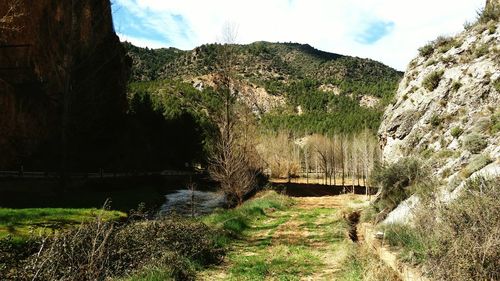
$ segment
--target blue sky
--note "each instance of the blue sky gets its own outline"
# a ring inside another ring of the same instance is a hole
[[[380,61],[397,69],[404,70],[409,61],[415,56],[419,47],[440,35],[449,35],[462,31],[464,22],[473,20],[477,11],[483,6],[484,0],[422,0],[416,1],[400,0],[228,0],[114,0],[113,5],[113,13],[116,31],[122,40],[127,40],[138,46],[154,48],[167,47],[175,47],[181,49],[190,49],[205,43],[219,42],[221,31],[225,23],[229,22],[238,27],[237,43],[249,43],[262,40],[277,42],[290,42],[306,43],[323,50],[348,55],[371,58]]]

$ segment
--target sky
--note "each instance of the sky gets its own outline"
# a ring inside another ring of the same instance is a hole
[[[222,28],[229,23],[237,28],[236,43],[245,44],[257,41],[306,43],[321,50],[340,54],[374,59],[404,72],[409,61],[417,55],[418,48],[441,35],[452,35],[462,31],[464,23],[473,21],[485,2],[485,0],[300,0],[113,0],[113,13],[115,29],[121,40],[130,42],[137,46],[153,48],[172,47],[189,50],[206,43],[221,42]]]

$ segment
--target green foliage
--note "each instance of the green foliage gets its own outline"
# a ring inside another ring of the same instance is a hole
[[[162,68],[177,59],[186,52],[173,48],[169,48],[153,49],[137,47],[128,42],[124,42],[123,45],[128,55],[132,58],[131,79],[133,81],[148,81],[155,80],[160,78]]]
[[[371,182],[379,186],[381,190],[376,202],[376,206],[379,211],[386,210],[392,210],[401,202],[406,199],[415,191],[415,187],[427,179],[428,171],[419,160],[412,158],[402,158],[395,163],[388,165],[377,165],[373,172]]]
[[[136,132],[130,136],[135,144],[135,150],[132,156],[137,157],[135,169],[147,169],[151,170],[164,169],[170,167],[179,169],[185,167],[185,163],[204,162],[215,128],[208,116],[218,111],[222,103],[220,96],[211,89],[206,89],[200,92],[189,84],[173,80],[162,80],[164,81],[136,82],[129,84],[129,115],[133,120],[134,128]],[[175,137],[171,136],[175,131]]]
[[[463,86],[462,83],[461,83],[458,81],[454,81],[451,87],[451,89],[455,92],[456,92]]]
[[[492,4],[487,6],[483,9],[478,12],[478,23],[486,24],[487,23],[491,21],[499,23],[500,19],[500,9],[499,5],[495,4]]]
[[[451,134],[454,138],[458,138],[463,132],[464,130],[460,127],[453,127],[450,132]]]
[[[493,115],[492,113],[491,120],[491,132],[492,134],[496,134],[496,133],[500,132],[500,110],[497,110]]]
[[[435,127],[439,126],[442,121],[442,119],[438,116],[440,115],[435,114],[431,116],[430,123],[433,127]]]
[[[433,54],[434,50],[434,45],[431,41],[431,43],[429,43],[420,48],[419,47],[419,52],[420,56],[427,57],[428,57]]]
[[[429,91],[433,91],[438,86],[441,79],[444,73],[443,69],[439,71],[435,71],[431,73],[427,76],[424,79],[422,83],[423,87]]]
[[[494,87],[496,91],[500,93],[500,79],[497,79],[494,83]]]
[[[472,153],[476,154],[482,151],[486,147],[488,143],[485,136],[477,134],[473,134],[466,136],[463,142],[463,147],[468,150]]]

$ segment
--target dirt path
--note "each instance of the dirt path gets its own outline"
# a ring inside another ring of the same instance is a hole
[[[365,203],[365,196],[359,195],[341,195],[337,196],[313,197],[296,198],[296,204],[287,211],[269,211],[266,215],[266,219],[254,223],[244,238],[238,241],[228,255],[225,262],[220,266],[201,273],[198,278],[202,280],[334,280],[341,264],[348,258],[354,243],[348,239],[348,225],[343,217],[344,213],[349,209],[356,208]]]

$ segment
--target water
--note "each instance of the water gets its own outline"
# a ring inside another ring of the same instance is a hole
[[[163,215],[173,212],[182,215],[191,216],[194,206],[194,215],[197,216],[208,214],[212,212],[217,208],[223,207],[226,203],[225,198],[221,193],[206,191],[193,191],[185,189],[186,190],[176,190],[175,192],[165,195],[166,201],[161,207],[159,213]]]

